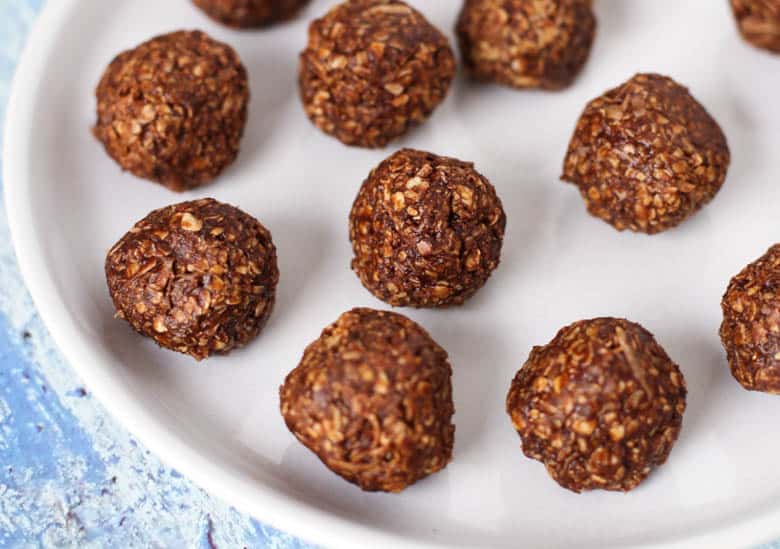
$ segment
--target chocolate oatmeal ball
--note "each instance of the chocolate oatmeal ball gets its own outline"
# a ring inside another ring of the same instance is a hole
[[[624,84],[591,101],[586,107],[578,122],[565,159],[562,179],[578,186],[590,213],[613,225],[616,229],[655,234],[675,226],[696,212],[716,195],[725,179],[730,160],[730,154],[726,139],[718,124],[687,90],[668,77],[655,74],[638,74]]]
[[[589,0],[465,0],[456,29],[464,63],[474,78],[519,88],[561,89],[571,84],[588,59],[596,30],[596,20]]]
[[[289,374],[280,390],[281,412],[290,431],[332,471],[367,491],[399,492],[424,477],[445,467],[451,458],[455,428],[451,421],[454,411],[451,386],[451,368],[445,351],[434,342],[426,331],[408,318],[395,313],[359,308],[343,314],[306,348],[300,364]]]
[[[247,74],[237,54],[230,46],[216,41],[200,31],[180,31],[157,37],[119,55],[110,63],[97,88],[97,121],[93,131],[111,157],[124,169],[139,177],[155,181],[175,191],[183,191],[200,186],[211,181],[236,158],[247,117],[249,94]]]
[[[156,210],[140,221],[109,250],[105,265],[107,284],[119,318],[125,319],[136,331],[153,339],[162,347],[180,352],[200,360],[215,354],[226,354],[234,348],[245,345],[258,335],[272,312],[279,275],[275,248],[268,230],[254,218],[235,207],[210,199],[179,203]]]
[[[474,169],[473,164],[416,150],[404,149],[392,155],[372,171],[361,187],[350,214],[350,237],[354,253],[352,267],[365,287],[376,297],[394,306],[435,307],[461,304],[483,286],[499,262],[506,221],[501,202],[489,181]]]
[[[543,463],[553,479],[563,487],[576,492],[594,489],[629,492],[642,482],[654,468],[665,462],[679,434],[686,405],[686,385],[682,373],[650,333],[638,324],[623,319],[598,318],[576,322],[560,330],[553,340],[545,346],[533,348],[527,361],[514,378],[507,399],[507,410],[521,439],[524,454]]]
[[[731,5],[741,34],[746,41],[755,46],[776,53],[780,53],[780,0],[731,0]]]
[[[775,244],[761,257],[747,266],[731,280],[722,301],[723,320],[720,329],[720,336],[733,376],[745,389],[775,394],[780,394],[780,244]]]
[[[224,24],[232,27],[243,28],[259,27],[286,20],[294,16],[310,0],[193,0],[194,4],[212,18]]]
[[[323,18],[316,20],[310,25],[308,47],[301,53],[299,82],[302,99],[306,113],[317,127],[348,145],[367,147],[381,147],[427,118],[445,97],[455,74],[455,59],[447,39],[416,10],[399,0],[349,0],[330,10]]]

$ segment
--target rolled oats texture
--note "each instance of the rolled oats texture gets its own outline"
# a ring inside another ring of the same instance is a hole
[[[103,144],[106,151],[121,167],[139,177],[155,181],[175,191],[189,190],[210,182],[236,159],[247,118],[249,87],[247,73],[237,53],[228,45],[214,40],[201,31],[180,31],[159,36],[119,55],[109,64],[97,88],[97,121],[92,132]]]
[[[723,320],[720,329],[720,335],[733,376],[745,389],[776,394],[780,394],[780,244],[775,244],[762,256],[748,265],[730,281],[722,301]]]
[[[483,286],[499,263],[506,222],[506,217],[500,200],[493,185],[468,162],[411,149],[402,149],[389,157],[373,170],[362,185],[353,204],[349,220],[349,232],[354,254],[352,267],[364,286],[376,297],[394,306],[437,307],[461,304]]]
[[[638,74],[625,83],[588,103],[578,121],[564,161],[562,180],[572,183],[578,187],[590,213],[619,229],[654,234],[676,226],[695,213],[714,198],[725,180],[730,160],[730,153],[726,138],[718,124],[688,90],[670,78],[656,74]]]
[[[730,0],[739,31],[745,40],[757,47],[780,55],[780,0]]]
[[[312,22],[309,28],[307,48],[300,54],[299,85],[305,113],[317,127],[348,145],[374,148],[383,146],[427,119],[446,96],[455,74],[455,58],[448,41],[420,12],[400,0],[349,0],[332,8],[325,16]]]
[[[360,308],[345,313],[323,331],[320,337],[307,347],[298,366],[290,372],[280,390],[280,409],[288,428],[299,441],[318,456],[330,470],[366,491],[399,492],[421,479],[444,468],[451,459],[455,427],[451,420],[454,411],[451,383],[451,368],[445,351],[416,323],[396,313]]]
[[[217,354],[225,354],[252,341],[265,325],[273,309],[279,275],[276,252],[270,233],[259,221],[235,207],[208,198],[173,205],[156,210],[137,223],[109,250],[105,264],[106,279],[118,318],[124,319],[139,333],[153,339],[159,346],[189,355],[198,360]]]
[[[456,30],[464,64],[474,79],[493,82],[517,88],[538,88],[554,90],[569,86],[587,62],[596,33],[596,20],[589,0],[465,0],[458,21]]]
[[[194,4],[212,18],[228,26],[239,28],[261,27],[289,19],[297,14],[310,0],[193,0]]]
[[[563,487],[576,492],[595,489],[630,492],[657,467],[665,463],[679,434],[686,405],[686,385],[681,371],[649,332],[640,325],[623,319],[598,318],[576,322],[560,330],[551,342],[544,346],[533,348],[528,359],[513,380],[506,401],[507,411],[521,439],[524,455],[543,463],[551,477]]]

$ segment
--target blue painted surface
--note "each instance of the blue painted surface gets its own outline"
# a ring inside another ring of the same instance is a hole
[[[10,242],[4,204],[0,194],[0,548],[42,547],[193,548],[200,549],[254,547],[282,549],[303,549],[307,545],[258,522],[208,495],[175,471],[164,466],[109,416],[60,356],[38,316],[22,282]],[[45,0],[0,0],[0,122],[3,122],[11,76],[30,27]]]
[[[39,318],[21,280],[10,242],[4,206],[0,193],[0,547],[122,547],[190,547],[200,549],[250,547],[292,549],[310,547],[296,539],[272,529],[214,499],[173,470],[166,467],[137,442],[95,401],[73,371],[64,363]],[[0,123],[3,119],[10,80],[29,28],[45,0],[0,0]],[[763,549],[780,549],[779,542]]]

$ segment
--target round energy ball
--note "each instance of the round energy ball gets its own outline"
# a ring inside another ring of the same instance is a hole
[[[305,112],[317,127],[348,145],[377,148],[384,146],[427,118],[445,97],[455,74],[455,58],[447,39],[416,10],[400,0],[349,0],[331,9],[323,18],[311,22],[308,44],[300,57],[299,85]]]
[[[105,269],[108,287],[116,309],[116,316],[125,320],[138,332],[151,338],[162,347],[180,352],[200,360],[215,354],[226,354],[234,348],[245,345],[258,335],[272,312],[279,275],[276,253],[269,231],[255,219],[237,208],[209,198],[177,204],[153,211],[117,242],[107,255]]]
[[[281,412],[290,431],[330,469],[341,477],[367,491],[399,492],[424,477],[445,467],[451,458],[455,428],[451,421],[454,410],[451,385],[451,368],[445,351],[416,323],[396,313],[359,308],[343,314],[306,348],[300,364],[289,374],[280,390]]]
[[[588,103],[577,124],[564,163],[562,179],[577,186],[591,214],[602,219],[616,228],[652,234],[674,227],[696,212],[714,197],[724,182],[730,161],[730,154],[726,139],[718,124],[687,90],[669,78],[655,74],[638,74],[622,85]]]
[[[200,186],[211,181],[236,158],[246,122],[249,93],[247,74],[237,54],[230,46],[216,41],[200,31],[180,31],[156,37],[117,56],[108,66],[97,88],[97,121],[92,132],[103,144],[108,154],[124,169],[139,177],[155,181],[175,191],[183,191]]]
[[[651,334],[640,325],[623,319],[598,318],[576,322],[560,330],[553,340],[543,347],[534,347],[527,361],[514,378],[507,399],[507,410],[521,439],[524,454],[543,463],[551,477],[563,487],[576,492],[594,489],[629,491],[641,483],[653,469],[665,462],[679,434],[686,405],[686,385],[682,374]]]
[[[506,221],[501,202],[489,181],[475,170],[473,164],[416,150],[404,149],[392,155],[375,168],[364,182],[354,202],[350,216],[350,237],[354,253],[352,267],[365,287],[376,297],[394,306],[435,307],[461,304],[483,286],[499,262]]]
[[[776,394],[780,394],[780,244],[775,244],[761,257],[747,266],[731,280],[722,301],[723,320],[720,329],[720,336],[733,376],[745,389]]]
[[[286,20],[294,16],[310,0],[193,0],[194,4],[212,18],[228,26],[240,28],[262,27],[277,22]]]
[[[731,0],[731,4],[737,23],[739,31],[745,40],[756,47],[764,49],[774,53],[780,53],[780,0]]]
[[[519,88],[561,89],[571,84],[588,59],[596,31],[596,20],[591,8],[591,0],[465,0],[456,29],[460,48],[465,65],[474,78]]]

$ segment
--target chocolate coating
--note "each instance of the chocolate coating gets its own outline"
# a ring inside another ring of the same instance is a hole
[[[426,119],[445,97],[455,74],[455,59],[447,39],[416,10],[399,0],[349,0],[331,9],[324,17],[310,23],[308,44],[300,57],[299,85],[305,112],[316,126],[347,144],[365,147],[382,147]]]
[[[624,84],[591,101],[586,107],[578,122],[565,158],[562,179],[577,186],[591,214],[604,220],[619,230],[627,229],[652,234],[674,227],[693,214],[714,197],[724,182],[730,161],[730,154],[726,139],[717,123],[686,89],[669,78],[654,74],[638,74]]]
[[[225,354],[234,348],[245,345],[258,335],[272,312],[279,274],[275,249],[269,231],[254,218],[235,207],[208,198],[177,204],[153,211],[120,239],[108,253],[105,264],[107,284],[119,318],[125,319],[136,331],[151,338],[162,347],[184,353],[200,360],[215,354]]]
[[[780,244],[776,244],[757,260],[747,266],[731,280],[722,301],[723,320],[720,329],[720,336],[733,376],[745,389],[776,394],[780,394]]]
[[[378,298],[394,306],[435,307],[461,304],[483,286],[499,262],[506,221],[501,202],[489,181],[475,170],[473,164],[416,150],[404,149],[392,155],[375,168],[364,182],[353,205],[350,216],[350,237],[354,253],[352,267],[365,287]]]
[[[108,66],[97,88],[97,121],[92,132],[103,144],[107,153],[124,169],[139,177],[158,182],[175,191],[191,189],[212,181],[236,158],[246,122],[249,93],[247,74],[237,54],[230,46],[216,41],[199,31],[180,31],[156,37],[117,56]]]
[[[420,479],[445,467],[451,458],[455,428],[451,421],[454,410],[451,385],[451,368],[445,351],[435,343],[424,329],[409,319],[396,313],[359,308],[343,314],[306,348],[300,364],[289,374],[280,390],[281,412],[290,431],[332,471],[367,491],[399,492]]]
[[[629,491],[641,483],[653,469],[665,462],[679,434],[686,405],[686,385],[682,373],[650,333],[638,324],[623,319],[599,318],[576,322],[560,330],[553,340],[545,346],[533,348],[527,361],[514,378],[507,399],[507,411],[522,441],[522,450],[526,456],[543,462],[550,476],[563,487],[576,492],[594,489]]]
[[[310,0],[193,0],[194,4],[212,18],[228,26],[239,28],[261,27],[289,19],[295,15]]]
[[[588,59],[596,31],[596,20],[589,0],[465,0],[456,28],[464,64],[474,78],[519,88],[540,88],[552,90],[563,88],[571,84]]]
[[[780,0],[731,0],[732,9],[737,22],[738,28],[743,38],[750,44],[774,53],[780,53]]]

